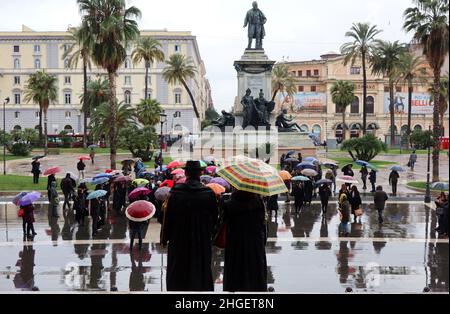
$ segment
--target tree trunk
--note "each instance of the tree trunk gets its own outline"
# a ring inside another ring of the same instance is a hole
[[[343,140],[345,140],[346,136],[346,123],[345,125],[346,119],[346,108],[345,105],[342,109],[343,111],[342,115],[343,123],[343,127],[342,125],[343,131]]]
[[[434,68],[434,96],[433,119],[433,155],[432,162],[433,166],[432,173],[432,182],[439,182],[439,155],[440,149],[439,145],[440,131],[440,123],[439,119],[440,115],[439,113],[440,93],[440,80],[441,68]]]
[[[410,78],[408,78],[408,124],[407,129],[408,143],[410,148],[412,147],[411,142],[411,136],[412,130],[411,130],[412,110],[412,96],[413,90],[412,79]]]
[[[115,72],[108,71],[110,99],[111,116],[109,137],[110,139],[110,166],[112,170],[116,170],[116,153],[117,149],[116,136],[116,115],[117,111],[116,104],[116,89],[115,82],[116,78],[115,76]]]
[[[149,62],[147,61],[145,61],[146,72],[145,77],[145,98],[143,99],[147,100],[148,98],[148,78],[149,66]]]
[[[367,121],[366,103],[367,99],[367,82],[366,63],[366,57],[365,53],[362,53],[362,58],[363,78],[363,135],[366,135]]]
[[[42,121],[43,111],[41,106],[39,106],[40,110],[39,108],[39,144],[43,146],[43,126]]]
[[[44,121],[44,155],[48,155],[48,137],[47,116],[47,108],[43,109]]]
[[[395,121],[394,102],[394,84],[390,78],[389,86],[390,102],[389,108],[390,114],[390,123],[391,127],[390,134],[391,138],[390,142],[391,148],[396,144],[395,133]]]
[[[193,96],[189,88],[184,80],[181,80],[182,85],[184,86],[187,91],[192,103],[194,111],[196,115],[197,119],[200,119],[200,115],[196,106],[196,104]]]
[[[272,102],[275,101],[276,96],[278,92],[280,89],[276,89],[274,92],[271,100]]]
[[[87,104],[88,95],[87,88],[87,64],[86,60],[83,60],[84,64],[83,65],[84,95],[83,106],[83,117],[84,121],[83,122],[84,126],[83,137],[83,146],[86,150],[87,146],[87,119],[89,107],[89,104]]]

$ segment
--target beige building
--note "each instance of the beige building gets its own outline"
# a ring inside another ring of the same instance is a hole
[[[37,32],[23,25],[22,32],[0,32],[0,100],[10,97],[10,102],[6,107],[6,130],[30,128],[35,128],[39,122],[39,109],[36,104],[24,102],[24,90],[29,75],[39,70],[56,75],[58,79],[59,94],[58,101],[50,106],[48,118],[48,126],[49,134],[58,133],[64,129],[71,130],[75,133],[83,133],[83,119],[80,109],[80,97],[83,92],[83,82],[82,61],[75,70],[68,67],[68,60],[62,60],[63,52],[74,43],[70,41],[69,32]],[[175,32],[163,30],[159,31],[141,31],[141,36],[150,36],[156,39],[161,43],[163,51],[167,59],[171,54],[180,53],[191,59],[197,70],[196,76],[186,82],[191,90],[203,120],[207,108],[212,105],[211,92],[209,82],[205,77],[206,70],[200,54],[196,38],[189,31]],[[158,62],[151,65],[149,76],[149,97],[159,100],[169,119],[163,128],[168,135],[173,129],[180,130],[184,127],[192,131],[195,116],[187,91],[180,85],[168,85],[162,77],[164,62]],[[135,105],[145,96],[145,67],[144,62],[136,65],[132,63],[131,56],[134,47],[130,46],[127,51],[127,59],[118,71],[117,86],[117,96],[119,100]],[[88,76],[91,80],[101,76],[106,77],[106,72],[94,66],[88,72]]]
[[[362,134],[363,91],[362,86],[363,80],[361,62],[357,61],[354,65],[349,64],[344,66],[343,61],[344,57],[339,54],[331,52],[321,56],[320,60],[293,62],[283,62],[288,65],[290,72],[297,78],[297,92],[293,97],[289,97],[284,94],[280,94],[277,100],[277,109],[286,108],[297,122],[304,130],[320,136],[321,140],[339,138],[345,132],[346,138],[357,137]],[[383,140],[389,140],[390,134],[389,96],[388,79],[382,76],[373,75],[369,69],[367,76],[367,130]],[[427,129],[432,123],[432,116],[433,108],[428,91],[428,86],[415,83],[412,100],[412,127],[416,129]],[[347,107],[344,127],[343,122],[343,115],[332,101],[330,90],[333,84],[339,80],[351,81],[356,85],[355,101],[351,106]],[[398,134],[405,132],[407,127],[408,99],[408,90],[407,85],[398,84],[395,91],[395,129]],[[448,112],[447,112],[444,125],[445,134],[448,138]],[[424,67],[430,75],[430,83],[432,80],[432,72],[424,59]]]

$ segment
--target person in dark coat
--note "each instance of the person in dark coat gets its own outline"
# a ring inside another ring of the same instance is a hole
[[[100,219],[101,203],[104,202],[97,198],[98,199],[92,199],[90,202],[90,212],[92,220],[92,236],[96,235],[100,226]]]
[[[168,254],[166,282],[168,291],[214,291],[214,286],[212,276],[211,262],[212,256],[212,239],[218,216],[218,203],[214,192],[199,181],[202,171],[199,161],[187,161],[185,169],[186,179],[185,183],[175,185],[172,189],[164,213],[163,224],[161,232],[161,244],[168,247]]]
[[[385,204],[388,199],[387,193],[383,191],[383,190],[382,186],[378,186],[376,189],[376,191],[374,197],[374,201],[375,209],[377,210],[378,214],[378,220],[380,224],[383,223],[383,219],[382,215],[385,207]]]
[[[278,194],[268,197],[267,198],[267,209],[269,216],[272,216],[272,211],[275,211],[275,217],[278,217],[278,208],[279,210],[278,201]]]
[[[31,203],[30,205],[22,206],[22,208],[24,212],[22,217],[23,223],[23,240],[29,239],[33,240],[35,235],[37,234],[34,229],[34,225],[33,225],[35,221],[34,214],[34,207]]]
[[[79,172],[79,177],[83,179],[85,178],[84,173],[85,175],[85,169],[86,165],[83,161],[83,160],[80,159],[78,163],[77,164],[77,169]]]
[[[349,194],[349,200],[351,208],[351,212],[354,216],[354,221],[356,224],[357,218],[355,211],[360,208],[361,208],[362,202],[360,194],[358,190],[357,186],[353,185]]]
[[[75,214],[75,218],[78,224],[82,225],[83,227],[85,219],[87,212],[88,204],[87,197],[89,193],[87,188],[85,184],[81,183],[78,188],[77,194],[75,198],[74,204]]]
[[[324,218],[327,212],[327,211],[329,199],[331,196],[331,190],[329,185],[327,184],[322,184],[319,188],[319,194],[321,202],[321,207]]]
[[[400,177],[397,171],[394,170],[390,173],[389,178],[389,184],[390,184],[392,188],[392,192],[393,196],[396,196],[397,194],[397,186],[399,177]]]
[[[299,163],[302,163],[303,160],[302,153],[298,153],[298,158],[297,158]]]
[[[56,180],[50,183],[50,188],[48,192],[49,194],[49,200],[52,216],[54,218],[59,218],[58,212],[59,200],[58,193],[56,189],[57,181],[56,183]]]
[[[37,160],[33,160],[31,164],[32,165],[32,169],[31,171],[33,175],[33,184],[38,184],[39,182],[39,176],[41,172],[40,167],[40,162]]]
[[[285,153],[284,155],[283,153],[280,158],[280,169],[284,169],[284,164],[286,157]]]
[[[304,204],[305,193],[304,190],[304,186],[303,182],[294,182],[293,185],[293,193],[295,202],[294,203],[295,211],[296,213],[300,212]]]
[[[376,171],[372,170],[371,171],[369,175],[369,182],[370,182],[372,187],[371,192],[371,193],[375,193],[376,192],[375,188],[376,180]]]
[[[369,174],[368,169],[367,171],[367,167],[363,166],[360,171],[361,177],[361,179],[363,183],[363,190],[366,190],[367,188],[367,178]]]
[[[52,182],[56,182],[56,178],[54,174],[52,174],[48,176],[47,182],[47,186],[46,190],[47,189],[48,200],[50,203],[51,199],[51,193],[50,191],[52,186]]]
[[[64,209],[65,211],[66,205],[66,203],[70,211],[71,208],[70,205],[70,199],[71,199],[74,192],[75,185],[74,184],[74,180],[71,179],[70,174],[66,174],[66,177],[61,181],[60,186],[61,189],[64,195],[63,211]]]
[[[114,183],[113,205],[113,209],[118,213],[122,213],[122,208],[125,207],[126,203],[126,193],[127,191],[125,182]]]
[[[304,184],[304,203],[309,203],[307,204],[311,205],[313,194],[313,184],[311,180],[309,181],[305,181]]]
[[[227,225],[225,252],[223,286],[223,290],[233,292],[237,291],[258,292],[263,292],[267,291],[267,265],[265,248],[267,236],[264,205],[261,197],[255,194],[236,190],[231,194],[231,199],[225,202],[223,206],[224,220]]]
[[[138,222],[130,220],[129,221],[130,242],[130,254],[132,254],[133,249],[134,245],[134,241],[137,235],[138,239],[138,247],[140,253],[142,250],[142,241],[145,236],[146,230],[147,232],[148,221]]]
[[[344,176],[349,176],[354,177],[354,172],[352,168],[353,167],[352,164],[349,164],[347,165],[340,170],[342,171]],[[351,183],[346,183],[347,186],[350,190],[351,184]]]

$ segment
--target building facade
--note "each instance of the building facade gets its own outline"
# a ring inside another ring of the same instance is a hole
[[[320,60],[293,62],[284,62],[297,80],[297,93],[291,97],[281,92],[277,99],[277,110],[287,109],[295,120],[305,131],[316,134],[321,140],[342,138],[345,131],[345,138],[358,137],[362,135],[363,90],[362,89],[363,83],[361,62],[357,61],[354,65],[344,65],[344,56],[331,52],[321,56]],[[378,138],[388,141],[390,137],[390,125],[388,77],[373,75],[369,69],[367,75],[367,99],[366,103],[367,119],[367,132],[374,133]],[[412,129],[427,129],[432,123],[433,106],[428,91],[429,85],[414,84],[412,100]],[[347,107],[345,114],[345,125],[343,114],[332,101],[330,90],[333,84],[339,80],[352,81],[355,85],[355,100],[353,104]],[[395,86],[395,131],[397,135],[403,134],[407,131],[408,95],[408,85],[400,83]],[[432,72],[424,58],[423,66],[432,83]],[[444,134],[448,138],[448,109],[444,119]]]
[[[68,60],[63,60],[62,55],[73,43],[68,32],[36,32],[23,25],[22,32],[0,32],[0,100],[10,97],[10,102],[6,106],[6,130],[30,128],[37,128],[39,123],[39,105],[24,102],[25,88],[29,75],[39,70],[43,70],[58,77],[58,99],[56,103],[51,105],[48,112],[48,134],[57,134],[63,130],[67,130],[73,133],[82,133],[84,128],[80,102],[80,97],[83,93],[83,79],[82,62],[75,68],[69,68]],[[169,134],[174,130],[192,131],[194,127],[195,116],[189,95],[182,85],[170,85],[163,78],[162,73],[165,66],[164,62],[154,62],[149,71],[149,97],[157,100],[161,104],[167,115],[167,122],[164,127],[164,133]],[[206,109],[212,104],[210,86],[208,81],[205,77],[206,73],[205,66],[201,58],[196,38],[189,32],[173,32],[165,30],[159,31],[141,31],[141,36],[150,36],[156,39],[161,43],[166,59],[171,55],[177,53],[183,54],[190,59],[197,70],[195,78],[187,80],[203,121]],[[117,97],[119,101],[124,101],[136,106],[145,96],[145,65],[143,60],[140,64],[133,64],[131,56],[134,47],[130,46],[127,50],[127,58],[118,72],[117,83]],[[100,77],[107,78],[107,73],[93,64],[87,75],[90,80]],[[3,110],[0,114],[2,120]]]

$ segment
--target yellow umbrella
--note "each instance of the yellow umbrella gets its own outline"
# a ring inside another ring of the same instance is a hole
[[[137,186],[144,186],[150,183],[149,182],[149,181],[145,179],[135,179],[132,183]]]
[[[280,171],[279,174],[281,178],[285,181],[288,181],[292,179],[292,175],[287,171],[283,170],[284,171]]]

